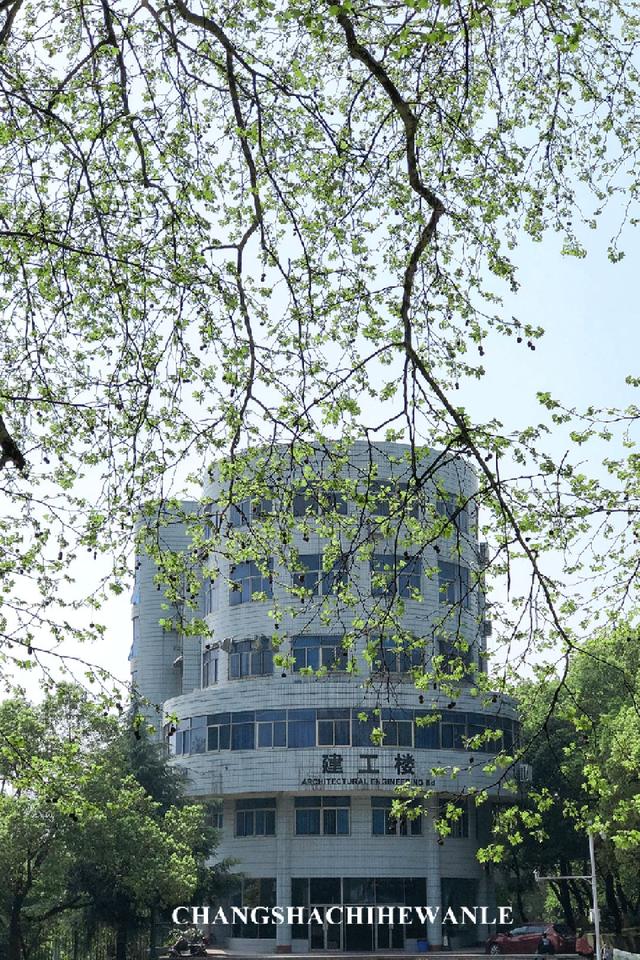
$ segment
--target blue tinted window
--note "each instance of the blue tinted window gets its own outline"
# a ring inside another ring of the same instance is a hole
[[[255,728],[253,723],[246,723],[236,724],[234,723],[231,729],[231,750],[254,749],[254,730]]]

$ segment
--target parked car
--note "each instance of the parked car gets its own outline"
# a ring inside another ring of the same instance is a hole
[[[541,922],[537,922],[514,928],[507,932],[495,934],[486,941],[485,952],[490,955],[509,954],[536,954],[537,946],[542,934],[546,932],[556,954],[573,954],[578,953],[584,956],[592,956],[594,951],[585,937],[577,937],[566,925],[559,923],[548,924]]]

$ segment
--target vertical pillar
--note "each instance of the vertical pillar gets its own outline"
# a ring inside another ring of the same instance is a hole
[[[441,886],[441,865],[440,858],[441,848],[434,825],[434,821],[437,815],[438,798],[430,798],[428,808],[429,814],[425,824],[427,847],[425,861],[427,873],[426,893],[427,905],[440,908],[435,923],[428,925],[428,939],[431,947],[442,948],[442,928],[441,915],[442,909]]]
[[[290,862],[291,844],[291,823],[292,801],[289,796],[280,796],[277,803],[276,826],[276,905],[286,908],[292,905],[291,874]],[[276,953],[290,953],[292,949],[291,924],[281,924],[276,927]]]

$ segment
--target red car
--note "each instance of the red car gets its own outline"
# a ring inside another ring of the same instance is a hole
[[[536,922],[517,927],[505,933],[497,933],[488,939],[485,946],[485,952],[490,955],[507,954],[536,954],[538,943],[543,933],[547,934],[556,954],[573,954],[578,953],[584,956],[590,956],[595,952],[584,936],[579,938],[563,924]]]

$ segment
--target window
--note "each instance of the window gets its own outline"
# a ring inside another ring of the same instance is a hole
[[[255,711],[245,711],[243,712],[234,712],[231,716],[232,723],[231,728],[231,750],[246,750],[255,748]]]
[[[205,616],[217,610],[219,605],[219,580],[205,579],[203,586],[204,596],[204,610]]]
[[[298,562],[302,570],[298,571],[293,574],[293,586],[303,589],[313,596],[318,595],[323,574],[322,571],[322,554],[301,554],[298,558]]]
[[[304,668],[309,668],[317,670],[324,666],[329,670],[346,670],[348,656],[347,651],[342,648],[341,637],[334,635],[300,635],[292,638],[292,652],[295,659],[293,670],[298,673]]]
[[[412,711],[400,710],[382,710],[382,724],[384,736],[384,746],[413,746],[413,716]]]
[[[398,483],[391,479],[382,480],[377,479],[369,481],[366,492],[367,506],[370,513],[375,516],[393,516],[401,519],[406,516],[419,518],[419,507],[414,490],[409,490],[408,483]]]
[[[256,798],[236,801],[236,837],[259,836],[275,836],[275,820],[276,800],[269,798]]]
[[[241,527],[249,524],[254,520],[258,520],[270,514],[272,510],[272,503],[271,499],[265,498],[258,500],[252,500],[249,498],[244,498],[235,504],[231,504],[228,512],[229,524],[233,527]]]
[[[272,597],[272,560],[268,560],[268,573],[262,574],[255,561],[246,561],[231,567],[230,572],[231,587],[229,593],[229,605],[237,605],[251,601],[255,593],[264,593],[268,599]]]
[[[231,713],[220,713],[218,714],[208,715],[207,720],[208,727],[207,738],[207,751],[215,751],[229,749],[230,745],[230,731]]]
[[[191,719],[191,727],[190,750],[191,754],[204,753],[207,749],[207,715],[202,716],[196,716]]]
[[[454,494],[450,493],[446,493],[439,495],[436,504],[436,510],[438,514],[452,523],[458,533],[468,533],[469,529],[469,513],[467,504]]]
[[[469,838],[469,819],[468,804],[467,800],[461,801],[441,799],[439,802],[440,818],[445,819],[450,827],[451,831],[447,836],[454,838]],[[457,810],[460,814],[454,819]]]
[[[252,639],[233,641],[229,657],[229,679],[236,679],[249,676],[264,676],[273,674],[273,654],[269,637],[257,637]]]
[[[139,616],[135,616],[132,620],[132,643],[129,655],[129,660],[137,657],[138,655],[140,640],[140,620]]]
[[[466,721],[465,714],[461,713],[443,713],[441,721],[441,744],[443,749],[464,749],[464,741],[466,734]]]
[[[445,658],[441,668],[445,672],[451,672],[459,667],[460,661],[467,667],[471,667],[475,660],[474,652],[469,643],[461,635],[453,639],[448,639],[442,636],[439,640],[439,654]]]
[[[371,797],[372,811],[372,834],[377,835],[417,836],[422,834],[422,815],[411,818],[405,815],[398,818],[393,817],[392,812],[393,797]]]
[[[219,652],[217,649],[213,650],[210,649],[203,652],[202,663],[202,687],[204,688],[216,684],[219,678],[218,670],[219,664]]]
[[[262,748],[286,746],[286,736],[287,732],[286,715],[286,710],[260,710],[256,712],[257,734],[257,747]]]
[[[439,749],[440,745],[440,729],[439,714],[427,711],[415,711],[414,743],[416,748],[429,749]]]
[[[175,735],[175,754],[178,755],[186,754],[190,753],[191,731],[191,718],[187,718],[179,721]]]
[[[322,746],[350,745],[350,710],[346,708],[328,709],[317,709],[317,744]]]
[[[374,642],[374,649],[370,651],[373,657],[371,667],[374,672],[408,673],[412,668],[422,666],[424,661],[424,648],[423,644],[415,642],[411,637],[391,637],[377,638]]]
[[[350,797],[327,797],[295,797],[296,835],[347,835],[350,831]]]
[[[343,496],[333,491],[307,486],[293,494],[292,509],[294,517],[316,516],[325,513],[337,513],[345,516],[347,512],[347,502]]]
[[[208,808],[206,816],[206,824],[211,828],[219,830],[222,830],[223,826],[223,810],[221,805]]]
[[[272,907],[276,905],[276,878],[270,878],[250,879],[246,878],[241,881],[241,891],[231,898],[231,905],[249,908],[262,907]],[[249,919],[248,923],[237,922],[232,925],[232,933],[234,937],[238,937],[254,939],[274,939],[276,935],[276,924],[272,921],[265,923],[253,923]]]
[[[479,749],[494,756],[502,749],[511,751],[519,731],[517,722],[510,718],[493,714],[468,713],[455,710],[418,710],[397,707],[384,709],[311,708],[247,710],[197,716],[180,720],[176,727],[169,722],[163,727],[171,756],[209,751],[264,749],[281,747],[296,748],[316,747],[337,748],[344,746],[362,747],[361,756],[364,765],[371,763],[376,766],[379,752],[386,749],[396,750],[401,753],[408,748],[425,749],[466,750],[466,740],[488,728],[497,732],[497,738],[488,742]],[[372,743],[371,737],[374,730],[383,729],[383,742]]]
[[[392,554],[377,554],[370,559],[371,589],[372,595],[381,597],[392,595],[407,599],[420,592],[421,580],[421,560],[416,557],[402,557]]]
[[[298,558],[298,563],[302,569],[293,574],[293,583],[294,587],[302,588],[311,595],[316,596],[320,594],[324,596],[336,593],[340,587],[347,586],[347,572],[345,560],[338,561],[330,570],[323,570],[323,558],[321,554],[301,554]]]
[[[440,602],[451,605],[458,604],[465,610],[470,609],[469,569],[459,564],[440,560],[438,572]]]
[[[289,748],[302,747],[312,747],[316,745],[316,711],[311,709],[289,710],[288,729],[288,735],[287,739]]]

